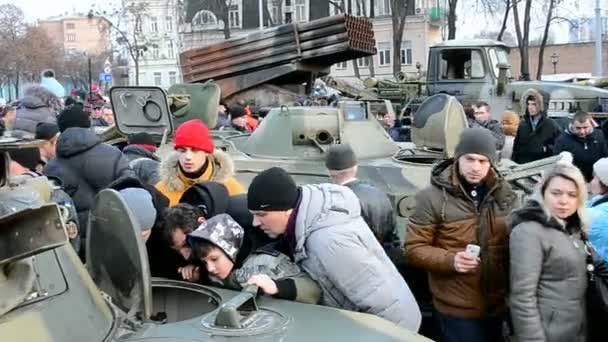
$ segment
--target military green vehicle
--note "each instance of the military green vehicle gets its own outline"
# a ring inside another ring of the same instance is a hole
[[[117,192],[109,189],[101,191],[96,198],[90,214],[86,268],[67,240],[63,217],[57,204],[43,202],[42,187],[26,183],[16,187],[6,183],[0,190],[0,335],[2,342],[34,341],[38,342],[125,341],[301,341],[322,340],[341,341],[430,341],[423,337],[376,316],[324,307],[279,300],[264,296],[256,297],[256,288],[246,289],[240,292],[177,281],[150,278],[146,250],[133,215]],[[44,181],[44,177],[30,178],[33,183]],[[6,165],[6,155],[2,152],[2,163]]]
[[[376,186],[389,194],[395,208],[410,208],[400,213],[403,218],[407,218],[412,207],[410,202],[418,191],[429,184],[431,170],[433,165],[452,154],[461,130],[468,126],[462,107],[454,96],[439,94],[426,99],[416,113],[412,125],[412,143],[395,143],[378,121],[378,117],[393,110],[389,101],[340,101],[337,107],[284,107],[272,109],[256,130],[250,134],[212,132],[217,147],[227,151],[234,160],[237,179],[246,187],[258,173],[272,166],[279,166],[291,173],[299,184],[327,182],[329,177],[324,165],[325,153],[332,144],[350,144],[359,159],[359,178]],[[149,87],[113,87],[110,93],[116,118],[116,130],[123,135],[145,131],[154,135],[162,145],[157,152],[161,156],[172,149],[172,144],[168,143],[175,126],[161,89]],[[550,159],[520,166],[507,160],[502,161],[501,169],[523,192],[529,192],[543,170],[551,166],[554,161]],[[150,115],[145,115],[138,97],[147,95],[151,92],[164,112],[150,120]],[[198,111],[196,116],[206,122],[216,122],[217,111]],[[134,100],[124,108],[115,104],[125,91],[131,93]],[[200,92],[199,96],[214,98],[213,94]],[[208,86],[207,91],[211,93],[220,90]]]
[[[605,117],[608,111],[605,105],[608,97],[608,91],[600,88],[569,83],[542,81],[513,81],[510,69],[509,58],[510,48],[502,42],[483,39],[475,40],[451,40],[440,43],[430,48],[426,81],[426,87],[428,95],[443,93],[454,96],[460,100],[472,102],[482,100],[489,103],[492,107],[492,112],[496,119],[506,110],[510,110],[520,113],[524,113],[522,99],[523,95],[530,89],[542,90],[551,96],[547,113],[552,117],[567,118],[569,114],[578,110],[593,112],[596,117]]]

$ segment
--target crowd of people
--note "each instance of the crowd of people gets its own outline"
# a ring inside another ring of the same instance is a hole
[[[466,108],[471,127],[463,131],[453,157],[433,166],[429,186],[417,193],[415,210],[406,227],[397,227],[394,208],[387,194],[357,178],[359,160],[349,144],[333,145],[326,153],[325,167],[332,183],[298,185],[286,170],[274,166],[256,175],[247,189],[235,177],[235,167],[230,155],[215,147],[209,128],[200,120],[188,120],[176,128],[173,139],[173,152],[161,158],[155,154],[159,143],[146,132],[131,135],[123,149],[103,143],[90,127],[113,123],[106,115],[108,104],[89,100],[90,105],[79,102],[80,95],[65,102],[42,84],[29,88],[17,106],[8,106],[2,113],[7,129],[45,141],[39,148],[10,151],[10,177],[35,177],[42,174],[57,183],[56,200],[74,209],[68,223],[70,241],[84,262],[89,211],[98,192],[110,188],[119,192],[133,215],[147,249],[151,275],[239,290],[254,284],[263,294],[282,299],[374,314],[416,332],[422,324],[421,306],[397,265],[404,264],[428,273],[434,311],[441,341],[501,341],[508,335],[523,341],[599,341],[597,329],[604,316],[591,314],[586,299],[591,254],[608,261],[608,146],[590,114],[577,112],[564,132],[546,113],[547,101],[539,91],[527,95],[525,113],[507,113],[502,122],[493,121],[489,104],[482,102]],[[524,198],[498,173],[497,164],[505,156],[519,163],[528,162],[568,151],[572,159],[559,161],[551,172],[545,174],[534,197]],[[220,103],[218,128],[251,132],[258,125],[247,106],[229,106]],[[405,241],[400,241],[397,230],[406,230]]]

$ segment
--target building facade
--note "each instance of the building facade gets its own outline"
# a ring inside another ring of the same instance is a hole
[[[582,43],[554,44],[546,46],[543,55],[543,66],[542,71],[543,79],[547,79],[556,80],[574,78],[589,78],[593,71],[593,64],[595,48],[594,42],[584,42]],[[539,47],[529,47],[529,67],[531,74],[531,78],[535,77],[538,69]],[[520,74],[520,57],[518,47],[512,47],[510,52],[511,70],[512,75],[516,77]],[[604,41],[602,50],[603,52],[602,60],[603,70],[608,70],[608,43]],[[558,58],[552,58],[552,54],[558,56]]]
[[[106,53],[110,50],[110,39],[109,28],[105,21],[99,18],[94,18],[90,19],[85,15],[76,15],[72,16],[58,17],[39,21],[39,27],[46,31],[48,35],[58,46],[62,47],[66,54],[75,53],[86,53],[90,55],[98,55]]]
[[[139,85],[158,86],[166,89],[172,85],[180,82],[180,76],[178,64],[178,57],[180,49],[180,42],[177,29],[181,7],[177,0],[132,0],[127,3],[127,8],[133,8],[133,10],[127,10],[128,21],[127,28],[127,37],[136,37],[136,40],[132,39],[131,43],[135,45],[134,49],[139,53],[138,68],[132,58],[129,58],[129,84],[136,85],[136,69],[138,69],[139,77]]]

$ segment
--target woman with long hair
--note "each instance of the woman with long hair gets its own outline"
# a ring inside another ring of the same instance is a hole
[[[570,163],[558,162],[555,168],[545,176],[539,188],[540,192],[520,209],[512,213],[510,220],[511,231],[510,238],[510,308],[517,339],[521,341],[545,341],[584,342],[586,338],[586,311],[585,296],[587,285],[585,236],[588,225],[587,212],[585,206],[587,191],[584,178],[580,171]]]

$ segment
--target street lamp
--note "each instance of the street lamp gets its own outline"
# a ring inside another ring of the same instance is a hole
[[[553,65],[553,73],[556,74],[556,67],[559,61],[560,56],[559,55],[556,50],[555,50],[551,56],[551,61]]]

